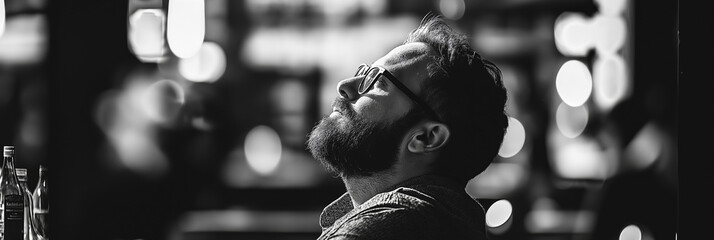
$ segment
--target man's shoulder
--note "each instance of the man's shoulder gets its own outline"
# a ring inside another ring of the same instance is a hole
[[[393,202],[373,201],[371,205],[367,206],[362,205],[357,211],[347,215],[328,230],[324,231],[320,239],[440,239],[432,236],[436,231],[428,224],[431,219],[422,215],[410,202],[405,204]],[[392,195],[386,194],[382,196]]]
[[[330,231],[323,233],[323,239],[450,239],[485,239],[483,226],[456,216],[452,213],[448,212],[442,204],[436,203],[436,199],[424,192],[408,187],[403,187],[387,192],[381,193],[364,203],[357,209],[347,216]]]
[[[434,198],[425,193],[409,187],[400,187],[391,191],[385,192],[378,194],[358,207],[355,211],[351,223],[358,223],[362,225],[376,225],[373,227],[386,226],[393,228],[400,225],[415,226],[421,225],[425,226],[436,217],[440,210]]]

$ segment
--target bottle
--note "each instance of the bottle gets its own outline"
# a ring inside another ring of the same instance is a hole
[[[20,186],[15,172],[14,161],[14,146],[4,146],[3,151],[3,166],[0,174],[0,196],[2,200],[0,203],[3,205],[3,210],[4,232],[3,240],[23,240],[24,206],[24,197],[25,193]]]
[[[27,169],[23,168],[16,168],[16,172],[20,185],[20,186],[25,193],[24,198],[25,207],[24,208],[23,237],[24,240],[34,240],[34,232],[32,222],[32,193],[29,189],[27,182],[28,177],[27,176]]]
[[[2,203],[2,198],[0,195],[0,240],[4,239],[4,206]],[[5,161],[3,161],[2,165],[0,168],[0,170],[5,167]],[[2,178],[2,171],[0,171],[0,178]]]
[[[48,221],[49,207],[49,202],[48,187],[47,183],[48,173],[48,168],[40,164],[39,169],[39,179],[37,185],[34,190],[32,197],[33,208],[32,213],[33,211],[33,228],[36,234],[36,239],[40,240],[44,240],[49,239],[48,235],[49,231]]]

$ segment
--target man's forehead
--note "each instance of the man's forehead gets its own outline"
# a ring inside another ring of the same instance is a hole
[[[425,43],[418,42],[401,45],[393,49],[384,56],[376,61],[373,65],[378,65],[383,66],[391,70],[395,70],[410,66],[419,66],[419,68],[423,68],[428,62],[432,60],[435,53],[431,47]]]

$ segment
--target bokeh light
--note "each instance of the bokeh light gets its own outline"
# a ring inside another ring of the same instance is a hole
[[[555,200],[549,197],[541,197],[534,200],[531,209],[526,215],[524,221],[526,230],[532,233],[539,233],[550,234],[557,233],[586,234],[591,232],[594,224],[595,216],[593,212],[588,210],[571,210],[559,205]]]
[[[185,94],[183,89],[179,84],[172,80],[162,79],[151,84],[145,91],[143,97],[143,101],[140,106],[150,120],[156,123],[166,123],[172,121],[177,117],[185,102]]]
[[[576,107],[585,103],[590,96],[592,89],[592,77],[586,65],[579,61],[575,60],[569,60],[562,65],[557,74],[556,79],[556,89],[563,102],[571,106]]]
[[[509,117],[509,125],[502,144],[499,150],[498,155],[504,158],[508,158],[513,156],[517,154],[522,148],[525,142],[526,136],[525,129],[523,125],[517,118]]]
[[[593,100],[601,110],[608,110],[612,108],[624,98],[628,95],[630,86],[627,74],[627,67],[622,57],[615,55],[601,55],[596,58],[593,67],[593,75],[594,93]]]
[[[598,143],[592,139],[583,137],[579,137],[571,140],[563,142],[554,147],[555,151],[551,159],[555,171],[560,177],[571,179],[605,179],[608,175],[608,166],[605,153],[601,149]]]
[[[582,13],[566,12],[560,15],[555,21],[554,38],[556,47],[563,55],[570,56],[585,56],[590,48],[591,49],[593,45],[592,35],[593,35],[592,27],[589,19],[587,19]]]
[[[628,225],[622,230],[619,236],[619,240],[642,240],[642,233],[639,227],[635,225]]]
[[[567,104],[561,103],[558,107],[556,111],[556,123],[558,128],[563,135],[569,138],[574,138],[578,136],[583,132],[587,125],[589,120],[589,115],[587,107],[583,105],[582,106],[574,107],[568,106]]]
[[[487,211],[485,217],[487,226],[494,228],[500,226],[504,224],[511,218],[513,211],[513,207],[509,200],[501,199],[492,204]]]
[[[214,42],[204,42],[198,53],[190,57],[181,59],[179,61],[178,70],[181,75],[189,81],[198,82],[214,82],[220,78],[224,74],[226,67],[226,56],[222,47]]]
[[[444,17],[449,18],[447,19],[457,20],[461,18],[464,14],[465,10],[465,4],[464,0],[440,0],[439,3],[439,8]]]
[[[166,59],[164,58],[165,48],[165,29],[166,17],[164,13],[161,9],[139,9],[131,15],[129,19],[128,34],[130,49],[136,55],[138,59],[144,62],[159,62]]]
[[[658,128],[654,123],[648,123],[643,127],[627,145],[624,151],[625,158],[636,170],[640,170],[646,168],[654,163],[659,159],[663,152],[663,137]]]
[[[200,49],[204,40],[205,34],[205,7],[204,0],[173,0],[168,2],[167,33],[167,38],[169,47],[174,54],[180,58],[187,58],[196,54]]]
[[[282,151],[281,141],[277,133],[271,128],[267,126],[261,125],[252,129],[246,136],[244,146],[246,159],[250,167],[256,172],[262,175],[268,175],[274,172],[280,162]]]
[[[598,14],[593,17],[592,22],[593,39],[595,48],[598,54],[614,54],[623,46],[626,36],[626,29],[625,20],[621,17],[599,14]]]
[[[163,177],[168,173],[170,167],[170,163],[164,152],[160,148],[154,138],[153,134],[145,128],[135,128],[124,124],[120,124],[110,129],[108,138],[118,156],[118,161],[123,167],[144,177],[152,179]]]
[[[48,25],[46,16],[37,14],[25,14],[14,16],[6,22],[5,27],[4,34],[0,39],[0,63],[10,65],[32,64],[42,61],[48,52]]]

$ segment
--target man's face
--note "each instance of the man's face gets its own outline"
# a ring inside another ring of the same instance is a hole
[[[339,95],[333,103],[333,113],[322,119],[310,134],[307,145],[313,156],[319,160],[331,171],[345,177],[367,176],[390,169],[394,164],[406,133],[419,119],[418,111],[411,111],[416,108],[412,101],[392,83],[383,76],[375,85],[362,95],[356,91],[363,77],[359,76],[343,80],[339,83],[337,88]],[[413,92],[418,95],[421,91],[421,83],[427,79],[426,67],[430,56],[434,54],[428,45],[421,43],[409,43],[395,48],[386,55],[374,62],[371,66],[382,66],[390,72]]]

